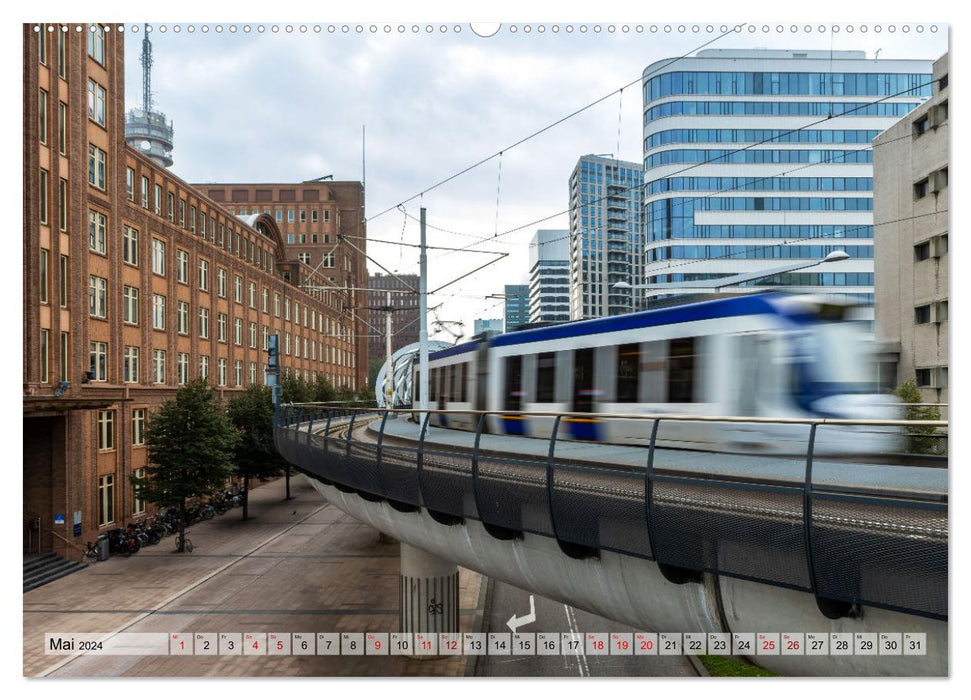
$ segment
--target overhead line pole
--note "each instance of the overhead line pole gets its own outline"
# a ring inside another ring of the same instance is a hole
[[[419,320],[420,324],[419,335],[419,407],[421,411],[428,411],[429,387],[429,374],[428,365],[429,359],[428,344],[427,309],[427,265],[426,238],[426,208],[420,207],[420,268],[419,291]]]

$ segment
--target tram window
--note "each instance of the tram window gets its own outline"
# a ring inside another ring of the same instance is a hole
[[[462,363],[458,368],[459,383],[457,397],[458,395],[458,401],[463,402],[467,402],[467,375],[468,363]]]
[[[619,345],[616,366],[617,370],[616,381],[616,402],[621,403],[633,403],[637,401],[640,357],[640,348],[638,343]]]
[[[522,397],[521,392],[522,356],[516,355],[505,357],[505,395],[504,410],[518,411],[521,406]]]
[[[438,379],[439,369],[431,369],[429,373],[429,394],[430,392],[429,400],[433,401],[438,399]]]
[[[537,382],[536,401],[539,403],[550,403],[554,401],[555,377],[555,352],[539,353],[537,364]]]
[[[696,338],[679,338],[670,340],[669,351],[668,374],[668,403],[688,403],[694,401],[694,384],[696,345]]]
[[[446,387],[448,386],[446,382],[446,368],[440,368],[438,371],[438,396],[443,399],[447,400],[446,391]]]

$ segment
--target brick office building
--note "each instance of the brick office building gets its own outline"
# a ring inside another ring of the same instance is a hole
[[[391,297],[392,337],[392,353],[419,340],[419,294],[407,292],[419,289],[419,276],[403,274],[394,276],[377,273],[370,276],[368,283],[367,302],[369,318],[368,339],[368,361],[386,360],[386,312],[382,310],[388,304],[388,291],[392,291]]]
[[[308,181],[299,183],[241,184],[196,184],[196,188],[237,215],[249,216],[264,214],[273,218],[282,235],[288,259],[301,262],[300,270],[318,272],[314,285],[335,289],[332,294],[342,315],[342,321],[358,339],[367,335],[367,312],[361,310],[365,294],[358,291],[336,291],[339,287],[351,290],[365,288],[367,280],[365,224],[363,220],[364,193],[361,182]],[[334,377],[331,382],[337,386],[357,389],[365,386],[367,371],[367,346],[361,342],[356,344],[355,372]],[[305,284],[306,280],[294,277],[290,280],[298,285]]]
[[[274,217],[263,214],[239,216],[125,144],[122,36],[112,24],[81,32],[24,25],[24,85],[23,398],[25,550],[63,552],[145,511],[145,505],[134,500],[128,477],[147,463],[143,432],[149,415],[187,380],[208,376],[224,398],[252,383],[262,383],[267,337],[280,334],[281,364],[311,381],[320,372],[339,385],[361,387],[366,366],[341,294],[305,291],[298,284],[324,285],[323,275],[292,254]]]

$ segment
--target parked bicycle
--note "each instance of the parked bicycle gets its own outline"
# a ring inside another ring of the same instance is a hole
[[[176,543],[177,551],[192,553],[193,549],[193,545],[191,541],[188,537],[188,531],[178,534],[176,537]]]
[[[86,549],[83,553],[83,559],[89,559],[93,561],[98,561],[98,553],[97,542],[88,541],[86,544]]]

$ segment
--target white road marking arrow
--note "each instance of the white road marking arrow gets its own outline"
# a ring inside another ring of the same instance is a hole
[[[530,613],[521,617],[512,616],[507,623],[507,626],[511,629],[513,633],[516,633],[518,628],[532,623],[536,621],[534,595],[529,595]]]

